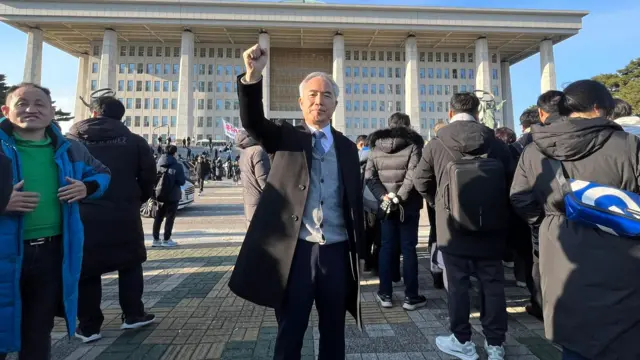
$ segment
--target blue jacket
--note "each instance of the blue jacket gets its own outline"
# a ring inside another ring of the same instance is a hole
[[[21,304],[20,281],[23,251],[23,238],[22,233],[23,217],[14,213],[0,213],[0,353],[9,353],[21,350]],[[58,182],[64,187],[66,177],[82,180],[87,186],[89,199],[99,198],[109,185],[110,179],[109,169],[92,157],[83,144],[65,138],[55,126],[51,126],[46,130],[55,148],[54,158],[58,168]],[[84,235],[83,226],[80,216],[78,203],[64,203],[62,205],[63,223],[63,300],[69,337],[74,335],[76,323],[78,286],[82,262]],[[21,181],[20,161],[13,136],[13,125],[4,118],[0,118],[0,144],[2,152],[12,161],[13,171],[13,185]]]

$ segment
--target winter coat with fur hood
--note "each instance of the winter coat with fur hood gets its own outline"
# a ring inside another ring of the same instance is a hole
[[[422,150],[424,146],[424,141],[421,135],[407,127],[396,127],[375,131],[370,136],[370,152],[365,174],[365,183],[376,197],[381,200],[387,193],[395,193],[401,200],[405,213],[419,213],[423,205],[422,197],[415,189],[413,183],[413,173],[422,155]]]

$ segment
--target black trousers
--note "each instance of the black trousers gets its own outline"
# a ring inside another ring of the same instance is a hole
[[[320,338],[319,343],[319,360],[333,360],[345,358],[345,326],[347,283],[347,276],[351,276],[348,254],[348,242],[324,245],[298,240],[290,272],[283,306],[275,311],[278,324],[278,332],[276,340],[274,360],[300,360],[304,336],[308,327],[309,317],[314,301],[318,312]]]
[[[198,185],[201,193],[203,191],[204,187],[205,179],[203,178],[198,178]]]
[[[102,284],[100,275],[81,277],[79,284],[78,314],[79,326],[84,335],[91,335],[100,333],[101,326],[104,320],[104,317],[100,307],[102,295]],[[133,266],[118,270],[119,302],[122,310],[126,319],[136,318],[144,315],[144,306],[141,300],[144,288],[142,264],[138,264]]]
[[[470,340],[472,332],[469,320],[471,303],[469,294],[471,286],[470,278],[473,274],[478,278],[480,286],[480,320],[483,327],[483,331],[489,345],[498,346],[504,342],[507,329],[507,317],[504,287],[504,270],[501,260],[490,260],[465,258],[442,253],[445,267],[444,271],[448,284],[448,299],[450,323],[450,330],[462,344]]]
[[[170,240],[178,207],[178,202],[168,202],[166,203],[159,203],[158,209],[153,225],[153,240],[159,240],[160,238],[159,234],[162,221],[166,219],[164,230],[164,240]]]
[[[365,234],[367,254],[366,262],[366,266],[368,270],[378,270],[378,262],[379,252],[381,244],[380,221],[377,219],[376,214],[365,212]]]
[[[64,314],[64,306],[62,300],[62,265],[63,253],[61,236],[40,245],[28,245],[25,241],[20,286],[22,305],[21,338],[21,350],[19,354],[19,360],[50,360],[51,344],[51,334],[54,324],[54,317]],[[0,354],[0,359],[5,359],[6,354]]]

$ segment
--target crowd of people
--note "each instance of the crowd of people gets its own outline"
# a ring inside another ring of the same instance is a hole
[[[438,350],[460,359],[479,359],[469,322],[471,278],[477,278],[481,303],[480,318],[485,338],[484,347],[490,360],[504,359],[508,317],[506,308],[504,266],[513,262],[517,285],[528,288],[531,296],[525,311],[544,322],[546,337],[563,347],[563,360],[640,359],[640,351],[633,341],[640,337],[640,284],[632,274],[640,272],[640,196],[640,140],[634,135],[640,123],[629,104],[614,98],[602,84],[591,80],[575,81],[563,90],[542,93],[535,107],[521,114],[522,137],[507,128],[489,129],[478,120],[479,99],[469,92],[452,95],[448,122],[436,124],[436,136],[427,143],[412,127],[408,114],[392,113],[386,127],[352,141],[330,125],[340,90],[330,76],[321,72],[310,73],[300,84],[300,105],[305,122],[300,126],[265,119],[262,104],[262,73],[268,61],[268,52],[257,44],[243,54],[247,72],[238,78],[240,117],[244,128],[235,139],[241,155],[236,160],[242,183],[248,230],[228,284],[233,293],[249,301],[275,309],[278,326],[274,359],[299,359],[313,304],[319,313],[319,360],[345,359],[345,316],[348,311],[362,330],[360,282],[366,270],[380,278],[376,299],[383,308],[394,307],[393,282],[404,281],[403,309],[412,311],[428,305],[418,281],[418,233],[421,211],[425,205],[431,228],[429,237],[430,267],[434,287],[447,289],[451,335],[436,337]],[[175,247],[172,232],[181,190],[188,176],[179,162],[178,147],[168,143],[157,160],[147,143],[121,123],[126,109],[115,97],[101,97],[91,103],[91,118],[76,123],[65,137],[52,121],[54,109],[49,89],[25,82],[9,88],[0,123],[0,301],[0,359],[17,350],[23,359],[49,359],[54,316],[65,317],[68,334],[89,343],[100,339],[104,317],[100,309],[102,274],[117,271],[123,330],[145,327],[156,319],[144,309],[142,265],[147,257],[139,206],[152,198],[155,202],[152,247]],[[200,154],[193,163],[201,193],[205,180],[216,174],[217,163]]]

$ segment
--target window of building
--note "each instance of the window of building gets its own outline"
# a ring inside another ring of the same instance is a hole
[[[199,81],[198,84],[198,92],[204,93],[205,91],[205,82],[203,81]]]
[[[92,91],[97,89],[97,80],[92,80],[91,83],[91,89]]]
[[[95,45],[94,47],[93,45],[93,56],[100,56],[101,54],[101,49],[99,45]]]
[[[362,70],[362,77],[364,78],[368,78],[368,67],[363,67]]]
[[[197,99],[197,109],[200,110],[204,110],[205,108],[205,103],[204,99]]]
[[[363,101],[363,103],[362,110],[365,111],[369,111],[369,102],[367,100]]]
[[[493,85],[492,90],[493,95],[498,96],[499,96],[499,91],[498,86],[494,86]]]
[[[457,69],[452,69],[452,77],[453,79],[457,79],[458,78],[458,74]]]
[[[376,84],[372,84],[371,87],[371,94],[374,94],[374,96],[377,92],[377,86]]]
[[[362,92],[363,94],[367,94],[369,93],[368,88],[369,90],[369,85],[367,84],[362,84]]]
[[[467,54],[467,61],[468,63],[472,63],[474,62],[474,58],[473,53],[471,53],[471,52]]]
[[[398,112],[402,111],[402,105],[401,101],[396,101],[396,104],[395,111]]]
[[[464,69],[460,69],[460,79],[466,79],[466,69],[462,68]]]
[[[225,68],[225,75],[227,76],[231,76],[233,75],[232,71],[232,66],[230,65],[226,65]]]
[[[350,50],[346,50],[345,53],[345,60],[351,60],[351,52]]]
[[[241,49],[236,47],[234,56],[236,59],[240,59],[241,57]]]
[[[150,108],[150,100],[149,98],[145,98],[144,101],[144,109],[147,110]]]
[[[437,85],[436,88],[436,95],[442,95],[442,85]]]
[[[362,51],[362,60],[364,61],[368,61],[368,51]]]
[[[437,112],[442,112],[443,110],[443,103],[444,102],[440,101],[438,102],[437,103],[437,109],[436,107]]]
[[[207,82],[207,91],[208,93],[212,93],[213,91],[213,83],[214,82],[211,81]]]
[[[118,91],[124,91],[124,80],[119,80],[118,83]]]
[[[161,47],[156,47],[156,57],[162,57],[162,52],[163,48]]]
[[[394,58],[396,62],[402,61],[401,60],[401,56],[399,51],[396,51],[395,54]]]
[[[422,95],[426,95],[426,85],[422,84],[420,84],[419,87],[419,94]]]
[[[428,78],[433,79],[434,75],[434,69],[432,68],[428,68],[427,71],[428,74]]]
[[[440,52],[436,52],[435,55],[436,62],[438,62],[438,63],[442,61],[442,54]]]
[[[402,68],[395,68],[395,78],[401,78],[401,73],[402,75],[401,69]]]
[[[154,92],[159,92],[160,90],[160,81],[154,81]]]
[[[427,128],[427,122],[426,118],[421,118],[420,121],[420,125],[423,130]]]
[[[431,100],[428,104],[428,111],[430,112],[434,112],[435,108],[434,102],[432,101]]]
[[[127,47],[125,46],[121,46],[120,51],[120,56],[123,57],[127,55]]]
[[[421,101],[420,104],[420,111],[422,112],[426,112],[427,107],[426,102],[427,101]]]
[[[222,93],[223,91],[223,83],[221,82],[217,82],[216,85],[216,92],[218,93]]]
[[[421,62],[425,62],[426,59],[425,52],[420,52],[419,55],[419,61]]]
[[[433,62],[433,52],[428,52],[427,57],[427,62]]]
[[[451,53],[451,59],[453,63],[456,63],[457,61],[457,53],[453,52],[455,53]]]
[[[171,101],[171,108],[172,110],[176,110],[177,108],[177,100],[176,98],[172,98]]]
[[[126,101],[126,109],[132,109],[133,107],[133,99],[131,98],[127,98]]]
[[[226,82],[225,85],[225,92],[227,93],[231,93],[232,91],[232,83],[230,82]]]
[[[153,116],[152,119],[153,127],[158,127],[159,125],[159,117],[157,116]]]
[[[131,116],[126,116],[124,121],[124,125],[128,127],[131,127]]]
[[[126,64],[122,63],[120,63],[119,66],[119,74],[125,74],[126,70]]]
[[[378,77],[380,78],[384,78],[385,74],[384,67],[379,67],[378,70]]]
[[[198,74],[201,75],[205,75],[206,69],[206,65],[204,64],[199,64],[198,67]]]
[[[232,108],[232,104],[231,100],[225,100],[225,110],[231,110]]]
[[[392,84],[388,84],[387,87],[387,93],[391,95],[395,94],[394,93],[393,89],[393,85]]]
[[[377,101],[373,100],[372,102],[371,100],[371,111],[373,112],[377,111]]]
[[[351,111],[352,109],[352,104],[351,100],[346,100],[345,103],[345,110],[347,111]]]
[[[231,48],[227,48],[226,51],[226,58],[231,59],[233,58],[233,49]]]
[[[132,63],[131,63],[129,64],[128,65],[128,74],[135,74],[136,70],[136,64]]]
[[[426,73],[425,68],[420,68],[419,71],[419,76],[421,79],[425,79],[426,77]]]
[[[494,80],[498,80],[499,76],[498,78],[498,70],[496,69],[492,69],[492,79]]]
[[[143,116],[143,127],[149,127],[150,125],[149,121],[149,117],[147,116]]]
[[[150,63],[146,65],[146,73],[149,74],[153,74],[153,64],[150,64]]]
[[[444,90],[444,95],[450,95],[450,91],[451,89],[450,85],[445,85]]]
[[[176,116],[172,116],[171,115],[170,120],[171,127],[175,128],[177,124],[177,118]]]
[[[446,52],[444,54],[444,62],[447,63],[449,62],[449,54],[450,53]]]
[[[358,128],[360,128],[360,118],[354,118],[353,123],[353,127],[357,129]]]
[[[221,110],[223,107],[223,103],[221,99],[216,99],[216,110]]]
[[[162,64],[157,63],[156,65],[155,63],[155,73],[158,75],[162,74]]]
[[[351,67],[345,67],[345,77],[349,78],[350,76],[351,78]]]
[[[380,101],[379,106],[379,110],[380,112],[384,112],[385,108],[385,103],[384,101]]]
[[[359,83],[355,83],[354,86],[354,94],[360,94],[360,87]]]
[[[368,128],[368,124],[369,120],[368,118],[363,118],[362,121],[362,127],[363,129],[367,129]]]
[[[147,57],[153,57],[153,47],[151,46],[149,47],[147,47]]]
[[[134,81],[132,80],[128,80],[127,83],[127,91],[133,91],[134,89]]]
[[[213,110],[213,99],[207,99],[207,110]]]
[[[92,64],[92,73],[94,74],[98,73],[98,64],[99,63],[95,62],[93,63]]]
[[[353,107],[354,111],[359,111],[360,109],[360,102],[361,101],[357,100],[355,102],[354,100],[354,105]]]
[[[437,68],[436,71],[436,77],[437,79],[441,79],[442,77],[442,70],[441,68]]]
[[[165,92],[169,92],[170,88],[170,82],[168,81],[163,81],[163,91]]]
[[[497,54],[492,54],[491,60],[493,64],[497,63]]]
[[[468,69],[468,77],[470,80],[474,79],[474,70],[472,69]]]
[[[167,98],[163,98],[162,101],[162,109],[164,110],[168,110],[169,108],[169,99]]]
[[[145,91],[149,92],[152,91],[151,82],[152,81],[145,81]]]
[[[444,71],[444,77],[445,79],[449,79],[450,77],[450,75],[449,68],[445,68]]]
[[[179,88],[179,82],[177,81],[172,81],[171,86],[171,91],[173,92],[177,92]]]
[[[143,91],[143,82],[141,81],[136,81],[136,91]]]
[[[346,118],[345,121],[345,127],[347,128],[351,128],[351,124],[352,120],[351,118]]]
[[[153,101],[153,109],[159,109],[160,105],[160,99],[158,98],[154,98]]]
[[[402,93],[401,89],[401,85],[400,84],[396,84],[395,89],[395,94],[397,95],[401,95]]]
[[[376,69],[375,67],[371,67],[369,73],[370,73],[370,77],[375,78],[376,76]]]
[[[466,92],[467,88],[466,85],[460,85],[460,92]],[[454,93],[457,93],[457,87],[455,84],[453,87]]]
[[[355,50],[353,55],[353,59],[356,61],[359,61],[359,51],[357,50]]]
[[[384,88],[385,90],[384,85],[385,84],[379,84],[379,88],[378,91],[380,95],[383,95],[385,93]]]
[[[434,95],[435,87],[433,84],[430,84],[428,87],[428,94],[432,96]]]

